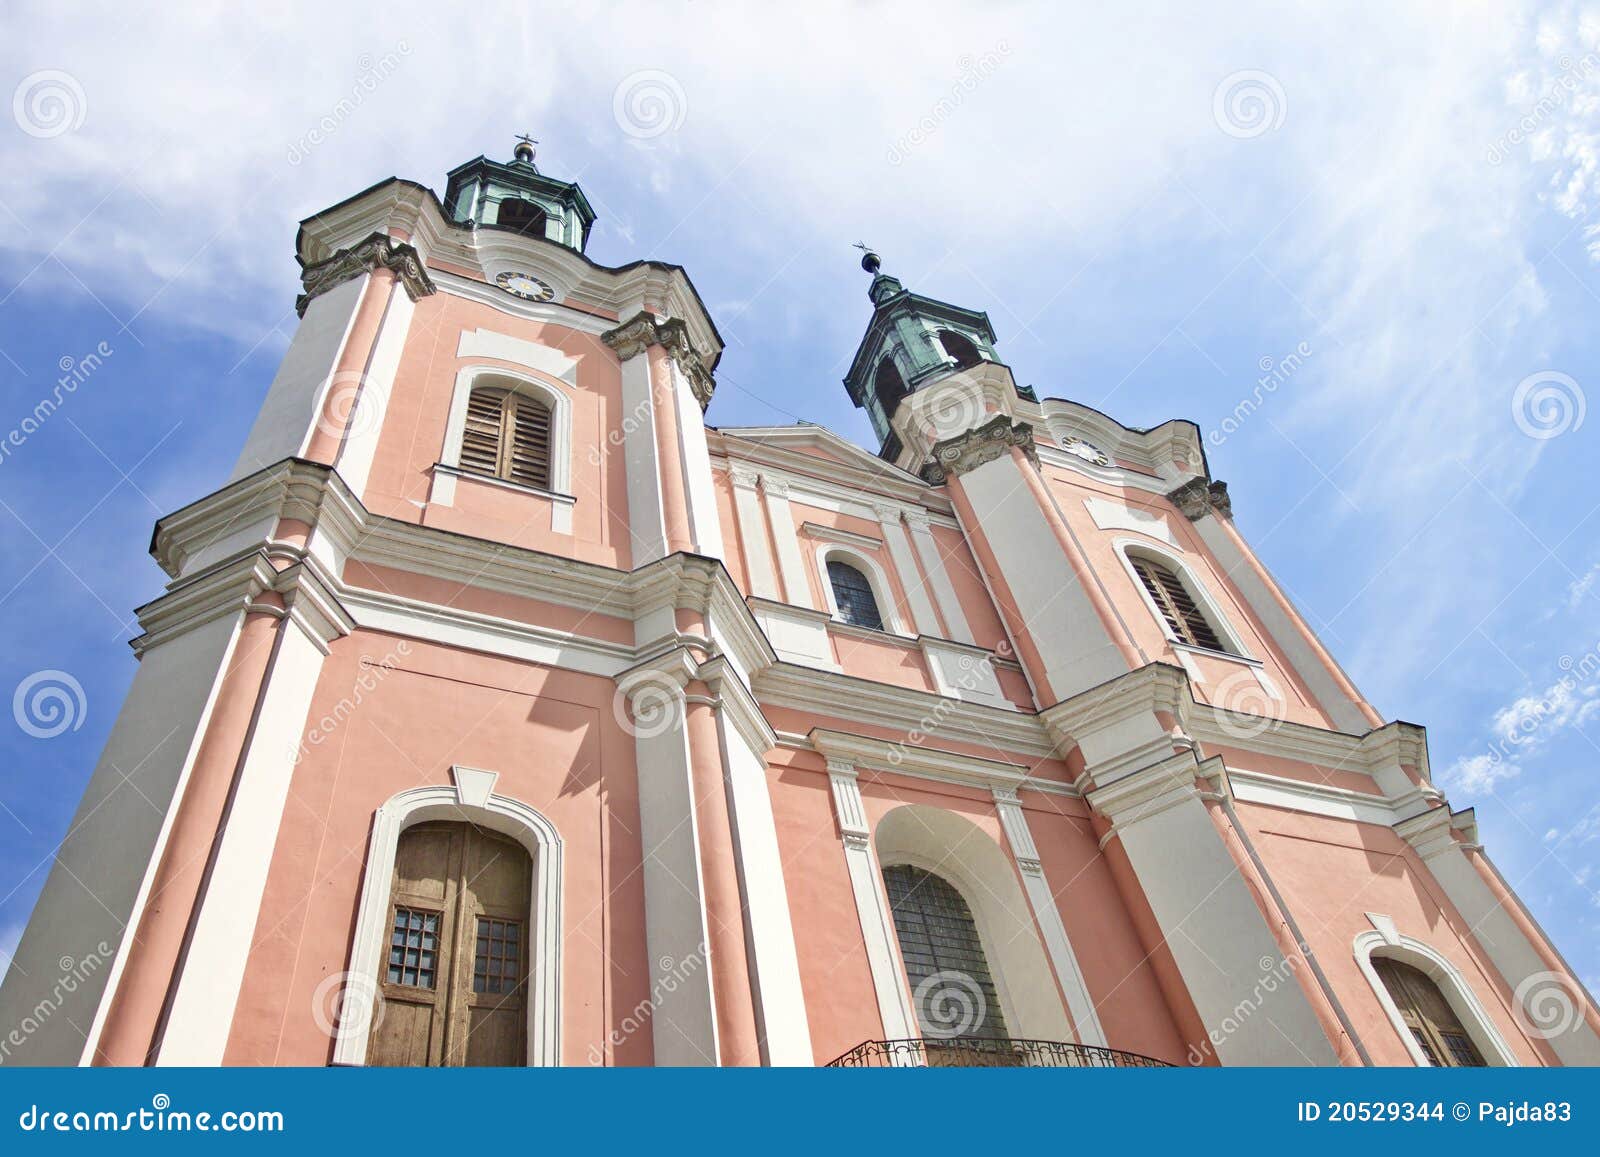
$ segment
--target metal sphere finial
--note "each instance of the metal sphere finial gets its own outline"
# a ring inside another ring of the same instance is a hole
[[[863,251],[863,256],[861,260],[861,266],[864,271],[875,275],[879,272],[881,265],[881,257],[863,242],[858,242],[853,246]]]

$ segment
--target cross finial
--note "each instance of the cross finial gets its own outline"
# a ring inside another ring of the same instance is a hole
[[[536,139],[532,138],[530,134],[524,133],[516,136],[517,144],[514,150],[514,155],[517,160],[532,164],[535,154],[534,146],[539,143]]]

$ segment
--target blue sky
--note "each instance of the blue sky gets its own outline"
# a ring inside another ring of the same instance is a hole
[[[534,131],[545,171],[580,181],[601,215],[588,252],[603,263],[653,257],[685,264],[728,342],[709,419],[719,426],[814,421],[871,444],[839,381],[869,311],[852,241],[867,239],[911,288],[988,312],[1018,381],[1104,409],[1131,426],[1187,416],[1205,430],[1213,473],[1231,483],[1237,522],[1380,712],[1428,725],[1435,775],[1457,807],[1474,805],[1491,854],[1593,989],[1600,980],[1600,504],[1592,472],[1600,270],[1600,9],[1506,5],[1231,6],[1227,17],[1170,7],[816,6],[789,15],[699,2],[668,13],[541,5],[468,21],[427,3],[356,10],[277,4],[246,20],[195,4],[174,15],[10,5],[0,42],[0,260],[0,441],[101,344],[100,360],[45,422],[0,456],[0,694],[44,672],[67,672],[84,691],[67,731],[39,739],[0,713],[0,952],[13,945],[133,673],[131,609],[159,592],[162,576],[146,554],[153,519],[215,488],[230,467],[294,326],[296,221],[392,174],[442,187],[445,170],[480,153],[509,157],[513,132]],[[1297,365],[1269,390],[1258,380],[1293,354]]]

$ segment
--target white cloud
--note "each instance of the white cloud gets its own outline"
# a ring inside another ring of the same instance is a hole
[[[1521,775],[1521,767],[1497,755],[1481,754],[1469,757],[1463,757],[1446,769],[1441,778],[1443,785],[1450,790],[1459,790],[1471,796],[1483,796],[1492,794],[1499,783]]]

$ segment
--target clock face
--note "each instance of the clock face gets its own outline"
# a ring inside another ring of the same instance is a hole
[[[496,283],[507,292],[524,299],[536,301],[548,301],[553,299],[555,294],[553,288],[530,274],[518,271],[507,271],[498,275]]]
[[[1110,459],[1105,453],[1092,443],[1074,436],[1066,436],[1062,442],[1062,448],[1067,451],[1093,464],[1101,466],[1109,465]]]

